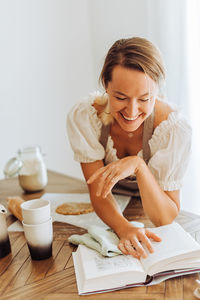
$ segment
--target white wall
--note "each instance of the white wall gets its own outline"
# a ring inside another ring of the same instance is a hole
[[[186,4],[188,0],[154,0],[145,2],[147,3],[148,16],[147,21],[148,32],[147,37],[148,38],[159,47],[163,56],[166,67],[167,78],[166,81],[166,89],[169,102],[175,103],[182,108],[183,113],[189,117],[188,106],[185,104],[188,103],[188,73],[186,72],[188,63],[188,59],[186,51],[187,37],[187,8]]]
[[[148,31],[146,22],[148,14],[147,5],[147,0],[117,0],[119,1],[113,0],[89,0],[90,23],[94,60],[94,64],[96,80],[97,82],[99,77],[106,53],[111,46],[117,39],[130,37],[135,36],[140,36],[145,37]]]
[[[187,96],[187,84],[185,84],[188,79],[187,74],[183,72],[187,64],[186,56],[183,49],[185,48],[186,38],[184,34],[186,23],[186,8],[185,4],[187,0],[150,0],[126,0],[122,1],[110,0],[90,0],[89,5],[92,42],[94,58],[95,74],[97,81],[104,59],[105,55],[110,46],[118,39],[125,37],[140,36],[145,37],[149,39],[158,46],[162,53],[166,67],[167,75],[166,89],[169,101],[181,106],[184,103]],[[187,115],[188,107],[184,106],[183,110]]]
[[[139,0],[4,0],[0,0],[0,135],[1,139],[0,162],[0,177],[3,176],[3,168],[7,160],[14,155],[18,148],[30,144],[39,144],[46,155],[46,163],[48,168],[83,179],[80,169],[79,164],[73,161],[73,155],[66,134],[65,124],[67,112],[73,104],[98,87],[98,78],[106,52],[115,40],[122,37],[139,36],[147,37],[159,46],[164,56],[168,72],[168,80],[167,91],[170,101],[180,103],[186,94],[184,90],[185,78],[182,71],[183,55],[180,41],[183,37],[181,35],[185,12],[182,4],[187,0]]]
[[[73,162],[73,156],[67,139],[65,125],[67,113],[72,105],[93,90],[94,84],[92,53],[88,13],[88,1],[77,0],[0,0],[0,7],[0,134],[1,141],[0,156],[0,177],[4,176],[2,171],[7,160],[22,146],[33,144],[39,144],[46,155],[45,160],[48,168],[74,176],[82,177],[79,165]]]

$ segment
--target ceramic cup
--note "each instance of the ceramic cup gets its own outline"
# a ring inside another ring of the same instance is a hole
[[[25,235],[29,249],[31,256],[32,260],[39,260],[46,259],[52,256],[52,250],[53,234],[52,219],[51,217],[48,221],[38,224],[27,224],[23,222],[25,221],[22,222],[24,230]]]
[[[4,206],[0,204],[0,258],[2,258],[8,255],[11,251],[10,241],[9,238],[7,230],[6,215],[7,211]]]
[[[36,199],[32,200],[26,201],[21,204],[22,211],[23,221],[25,224],[30,224],[30,225],[43,223],[44,222],[50,219],[51,215],[50,210],[50,205],[49,201],[42,199]]]

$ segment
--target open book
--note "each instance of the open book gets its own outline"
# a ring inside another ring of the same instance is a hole
[[[147,258],[138,260],[129,255],[120,255],[113,257],[104,257],[96,251],[89,248],[83,245],[79,245],[77,251],[73,253],[73,258],[75,269],[77,283],[79,294],[85,294],[100,293],[108,291],[131,287],[135,286],[150,285],[158,283],[169,278],[192,273],[200,272],[200,246],[179,224],[175,222],[171,224],[155,228],[150,228],[150,230],[158,235],[162,238],[162,242],[152,242],[155,251],[151,254],[149,253]]]

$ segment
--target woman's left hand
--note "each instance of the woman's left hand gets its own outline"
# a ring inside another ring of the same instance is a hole
[[[122,159],[113,162],[104,167],[101,168],[94,173],[87,181],[88,185],[96,181],[98,182],[98,186],[96,195],[99,196],[103,196],[101,197],[106,198],[115,184],[120,180],[134,174],[138,166],[138,161],[140,158],[136,156],[129,156]]]

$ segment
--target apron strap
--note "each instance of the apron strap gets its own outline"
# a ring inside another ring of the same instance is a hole
[[[149,140],[151,139],[153,133],[154,125],[154,117],[155,113],[154,110],[153,110],[150,116],[144,121],[143,136],[143,158],[146,163],[147,164],[148,164],[150,157],[151,153],[150,152]]]
[[[107,143],[110,132],[110,130],[111,124],[105,125],[103,124],[101,129],[101,133],[99,141],[101,143],[105,150],[106,150]]]

